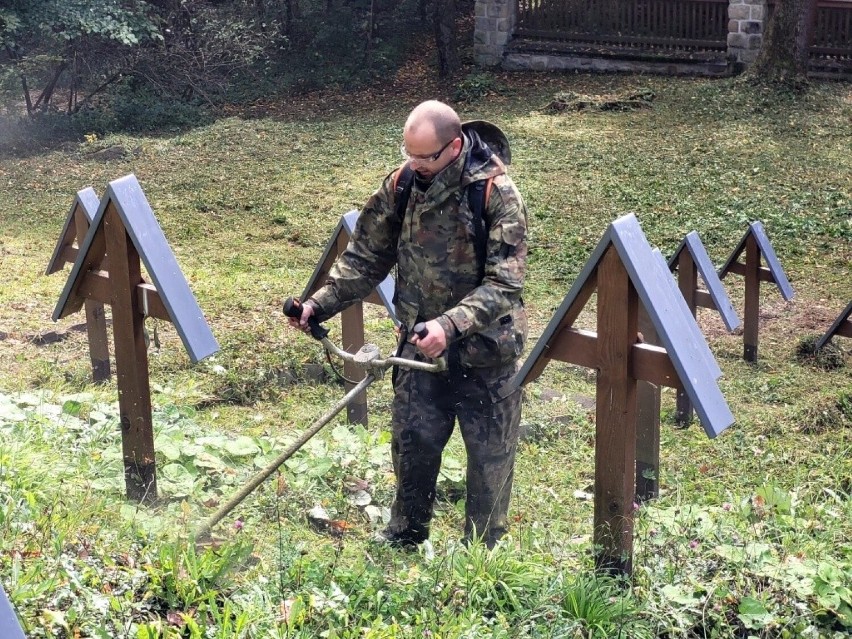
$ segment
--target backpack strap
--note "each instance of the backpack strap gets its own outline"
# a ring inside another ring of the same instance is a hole
[[[479,270],[479,279],[484,278],[488,236],[490,224],[485,214],[493,184],[493,178],[475,182],[468,186],[468,203],[473,216],[473,222],[475,234],[475,248]]]
[[[394,209],[397,219],[401,221],[403,220],[407,207],[414,179],[414,172],[409,163],[405,162],[396,172],[393,179],[395,205]]]

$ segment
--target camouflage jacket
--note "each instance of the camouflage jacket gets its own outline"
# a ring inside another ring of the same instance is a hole
[[[448,344],[458,342],[461,364],[475,368],[502,365],[520,357],[526,337],[527,321],[521,298],[527,253],[526,236],[527,224],[525,204],[502,163],[474,134],[466,134],[463,148],[458,158],[439,173],[425,191],[415,181],[403,220],[395,214],[394,173],[389,174],[363,208],[347,248],[332,267],[326,284],[310,298],[318,307],[317,317],[321,322],[368,295],[397,265],[394,303],[397,318],[409,331],[417,321],[437,319],[445,330]],[[493,184],[484,216],[489,226],[484,277],[480,279],[473,220],[465,188],[468,184],[491,177]]]

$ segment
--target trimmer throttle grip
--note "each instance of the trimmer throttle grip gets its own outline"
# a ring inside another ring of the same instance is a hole
[[[286,316],[299,320],[302,314],[302,304],[297,300],[289,296],[284,302],[283,307],[283,311]],[[328,336],[329,331],[321,325],[315,316],[308,317],[308,324],[311,334],[314,339],[321,340]]]
[[[429,332],[424,322],[420,322],[415,324],[413,328],[413,332],[420,338],[422,339],[428,336]]]

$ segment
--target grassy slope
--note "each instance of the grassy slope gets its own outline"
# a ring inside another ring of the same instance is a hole
[[[681,504],[716,510],[724,503],[747,504],[759,487],[772,483],[792,492],[820,518],[828,489],[842,496],[837,518],[788,533],[788,546],[849,561],[849,547],[831,541],[851,538],[849,488],[852,477],[848,431],[840,427],[815,435],[799,431],[811,406],[829,406],[841,391],[852,391],[849,368],[827,372],[800,366],[792,353],[804,333],[822,332],[852,296],[849,280],[852,246],[850,92],[846,85],[822,85],[799,101],[745,93],[722,81],[578,76],[522,78],[505,76],[494,78],[495,94],[458,108],[465,118],[486,118],[503,126],[513,144],[513,175],[528,201],[532,232],[527,296],[536,339],[609,222],[622,211],[636,211],[650,242],[669,254],[688,230],[698,230],[714,262],[721,265],[751,219],[762,219],[797,294],[788,305],[768,285],[763,288],[760,363],[751,367],[740,360],[741,338],[724,334],[720,320],[704,310],[699,317],[725,375],[720,383],[738,423],[717,441],[708,441],[699,428],[663,432],[661,512]],[[74,191],[90,184],[101,194],[107,182],[132,171],[139,179],[223,350],[214,361],[191,367],[172,328],[160,325],[164,349],[150,359],[155,403],[197,407],[196,422],[209,430],[270,436],[297,432],[342,393],[336,384],[279,385],[279,372],[322,361],[316,345],[283,329],[280,299],[300,292],[341,213],[358,206],[396,162],[400,127],[408,105],[392,107],[380,99],[367,109],[362,99],[354,112],[317,102],[315,111],[247,119],[233,117],[177,135],[99,140],[62,150],[0,160],[0,331],[9,334],[0,343],[0,391],[47,388],[62,392],[87,390],[110,402],[115,391],[90,389],[84,333],[70,332],[64,342],[36,347],[27,339],[52,330],[63,332],[83,319],[76,316],[53,325],[49,319],[64,277],[42,275]],[[552,561],[585,564],[592,505],[573,496],[592,485],[593,427],[571,397],[595,394],[592,375],[566,366],[553,364],[530,390],[526,418],[533,436],[519,454],[515,536],[552,553]],[[641,86],[657,93],[653,110],[549,115],[543,109],[558,89],[594,94],[626,91]],[[652,516],[637,545],[638,572],[652,585],[686,569],[708,583],[706,556],[689,557],[679,544],[655,546]],[[333,545],[307,530],[300,516],[327,490],[333,503],[340,486],[294,494],[287,534],[318,552]],[[259,554],[269,569],[277,560],[268,507],[243,510],[254,521]],[[388,422],[389,383],[371,390],[371,429],[382,429]],[[88,153],[113,143],[138,151],[133,157],[105,164],[87,158]],[[449,508],[437,518],[437,544],[457,537],[461,516]],[[373,307],[367,315],[369,336],[388,349],[390,323]],[[369,525],[359,520],[343,559],[357,564]],[[375,476],[377,499],[388,506],[390,483],[387,464]],[[736,308],[742,308],[741,286],[726,279]],[[539,398],[545,389],[558,389],[566,397],[547,402]],[[673,395],[665,391],[664,414],[672,413]],[[681,521],[686,541],[700,533]],[[736,564],[722,570],[736,582]],[[459,441],[453,441],[451,453],[461,460]],[[751,532],[760,540],[766,527]]]

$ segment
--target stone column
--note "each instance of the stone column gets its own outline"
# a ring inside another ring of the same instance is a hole
[[[500,64],[516,23],[517,15],[517,0],[476,0],[475,11],[474,52],[477,64],[484,66],[495,66]]]
[[[767,8],[764,0],[730,0],[728,12],[729,16],[727,43],[728,60],[742,66],[747,65],[754,61],[762,44],[764,25],[767,15]]]

